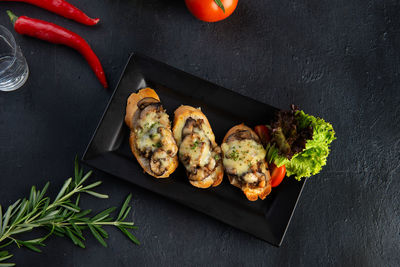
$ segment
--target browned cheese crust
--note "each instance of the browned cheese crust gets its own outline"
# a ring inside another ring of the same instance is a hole
[[[200,109],[185,105],[181,105],[174,113],[173,134],[179,148],[183,140],[182,139],[182,131],[188,119],[191,118],[195,120],[202,120],[203,125],[207,132],[206,134],[211,143],[211,147],[214,148],[218,146],[215,141],[215,137],[210,124],[207,118]],[[189,179],[189,182],[194,186],[200,188],[207,188],[211,186],[216,187],[222,182],[223,178],[223,170],[222,161],[215,168],[211,174],[197,181]],[[219,151],[221,149],[218,147]]]
[[[150,163],[148,158],[142,156],[136,145],[136,141],[137,137],[134,131],[133,132],[134,127],[133,125],[134,121],[134,117],[135,113],[139,111],[138,102],[145,98],[153,98],[160,101],[159,97],[153,89],[149,88],[145,88],[136,93],[132,93],[129,97],[127,101],[125,120],[125,122],[131,130],[129,140],[131,150],[133,154],[145,172],[152,176],[156,178],[166,178],[170,176],[174,172],[178,165],[178,159],[177,155],[174,156],[172,161],[165,172],[161,175],[158,175],[153,172],[150,167]]]
[[[269,171],[266,168],[265,178],[266,176],[266,182],[264,187],[257,188],[253,188],[249,187],[249,184],[243,183],[238,182],[236,178],[227,172],[226,173],[231,184],[241,189],[250,201],[255,201],[259,198],[263,200],[271,191],[271,180]],[[223,143],[226,143],[227,139],[232,135],[239,131],[246,131],[246,130],[250,132],[251,136],[256,142],[260,143],[259,137],[257,135],[251,128],[247,126],[242,123],[231,128],[226,134],[223,140]],[[268,166],[265,160],[264,158],[264,166]]]

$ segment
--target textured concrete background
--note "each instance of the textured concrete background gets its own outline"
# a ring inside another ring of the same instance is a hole
[[[120,204],[128,193],[134,194],[132,218],[140,228],[135,234],[142,242],[142,246],[135,246],[116,230],[110,229],[109,248],[104,248],[88,234],[86,250],[76,247],[68,240],[56,237],[50,238],[41,254],[15,248],[10,249],[18,266],[57,266],[212,265],[275,265],[304,266],[319,265],[397,266],[400,261],[400,210],[399,206],[400,172],[400,3],[395,0],[337,0],[292,0],[282,1],[262,0],[240,1],[236,11],[228,20],[213,24],[197,21],[187,12],[182,0],[112,0],[84,1],[70,0],[91,15],[103,19],[98,27],[87,27],[26,4],[0,3],[0,24],[11,28],[4,10],[11,9],[16,13],[55,22],[84,36],[101,59],[111,87],[114,88],[131,51],[139,52],[248,96],[284,109],[294,102],[307,112],[323,117],[334,125],[338,139],[333,145],[331,155],[323,172],[308,181],[281,248],[276,248],[249,235],[154,194],[100,173],[95,175],[105,183],[99,190],[112,196],[109,200],[84,199],[84,206],[101,209]],[[14,93],[0,93],[0,203],[4,206],[27,194],[32,183],[41,186],[50,179],[54,193],[71,173],[75,154],[82,154],[100,118],[112,91],[103,90],[83,58],[73,50],[26,37],[16,36],[30,67],[31,72],[27,85]]]

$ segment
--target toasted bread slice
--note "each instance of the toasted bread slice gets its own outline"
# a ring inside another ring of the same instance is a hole
[[[136,93],[132,93],[127,100],[125,122],[131,131],[129,140],[131,150],[144,171],[156,178],[167,178],[174,172],[178,165],[178,160],[177,153],[178,149],[172,134],[171,127],[168,117],[161,105],[159,97],[153,89],[149,88],[145,88]],[[150,116],[143,117],[140,115],[145,115],[144,112]]]
[[[173,127],[173,131],[174,137],[179,148],[179,158],[185,167],[188,175],[189,181],[193,186],[200,188],[205,188],[218,186],[222,182],[223,176],[223,171],[221,150],[215,141],[215,137],[210,124],[207,118],[200,109],[185,105],[181,105],[175,112]]]
[[[243,124],[232,127],[226,134],[222,144],[223,163],[226,173],[231,184],[241,189],[250,201],[256,201],[258,198],[263,199],[271,192],[271,180],[266,161],[265,160],[265,151],[256,133],[250,128]]]

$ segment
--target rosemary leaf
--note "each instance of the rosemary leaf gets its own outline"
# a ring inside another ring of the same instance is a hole
[[[2,235],[2,222],[3,218],[2,211],[2,207],[0,204],[0,235]]]
[[[19,234],[20,233],[30,231],[34,228],[32,227],[23,227],[25,228],[20,228],[9,232],[8,234],[11,235]]]
[[[80,195],[78,195],[76,199],[75,204],[77,207],[79,205],[80,197]]]
[[[9,217],[10,219],[10,214],[12,210],[12,206],[9,206],[4,216],[4,218],[2,228],[0,234],[3,234],[8,225]]]
[[[108,217],[111,212],[115,211],[116,208],[114,207],[110,207],[112,208],[109,208],[99,213],[92,218],[92,221],[96,222],[97,221],[101,221],[101,220],[106,218],[107,217]]]
[[[92,173],[92,171],[90,171],[81,179],[80,180],[78,184],[79,185],[83,184],[91,175]]]
[[[77,234],[81,239],[85,240],[85,238],[83,237],[81,229],[74,223],[71,221],[69,221],[69,222],[76,232]]]
[[[87,190],[84,191],[84,192],[89,194],[95,197],[100,198],[108,198],[108,195],[98,193],[93,191]]]
[[[4,261],[12,257],[13,255],[14,254],[9,254],[9,252],[7,251],[0,251],[0,267],[12,266],[16,266],[15,265],[14,263],[1,263]]]
[[[0,263],[0,267],[9,267],[17,265],[14,263]],[[11,256],[13,255],[11,254],[10,254]]]
[[[75,185],[77,186],[79,184],[81,175],[79,175],[79,171],[80,173],[79,169],[78,158],[76,155],[74,162],[74,171]]]
[[[131,241],[139,245],[140,245],[140,243],[138,239],[136,237],[123,227],[121,226],[117,226]]]
[[[96,229],[102,236],[104,238],[108,238],[108,234],[101,226],[94,224],[93,225]]]
[[[122,216],[123,216],[125,211],[128,206],[132,196],[130,193],[124,202],[122,206],[119,214],[117,218],[118,221]]]
[[[120,218],[122,221],[125,220],[131,209],[131,207],[128,207],[125,212],[123,216],[121,217],[123,218]]]
[[[4,260],[4,257],[7,257],[8,253],[9,255],[8,251],[0,251],[0,259],[3,260]]]
[[[43,199],[44,195],[47,191],[48,188],[50,184],[51,183],[47,182],[40,193],[38,199],[39,197],[39,200]]]
[[[80,211],[80,209],[81,208],[77,207],[71,203],[72,204],[62,204],[61,206],[73,212],[77,212],[76,213]]]
[[[59,192],[57,196],[54,201],[55,202],[61,198],[64,194],[72,180],[72,178],[69,178],[64,184],[62,188]]]
[[[107,247],[107,245],[103,238],[100,235],[96,230],[92,224],[88,224],[90,230],[95,238],[105,247]]]
[[[31,203],[31,205],[30,205],[32,209],[33,209],[35,202],[34,204],[35,194],[35,190],[36,190],[35,186],[32,186],[31,189],[29,199],[29,203]]]
[[[22,199],[18,199],[13,205],[12,203],[12,211],[10,215],[11,218],[16,212],[17,212],[19,207],[20,207],[21,203],[20,204],[21,200]]]
[[[68,227],[65,228],[67,236],[69,236],[71,240],[72,240],[75,245],[78,245],[79,241],[77,237],[75,237]]]
[[[21,241],[19,241],[20,244],[24,246],[33,251],[38,252],[39,252],[40,254],[41,250],[33,245],[29,242]]]
[[[99,186],[102,182],[101,181],[97,181],[97,182],[91,184],[84,187],[83,189],[85,190],[93,188]]]
[[[83,217],[91,213],[93,211],[90,209],[86,210],[84,210],[80,212],[75,215],[75,218],[78,218]]]
[[[3,248],[13,243],[15,241],[11,240],[9,242],[5,243],[2,245],[0,245],[0,248]]]
[[[124,225],[124,228],[129,229],[138,229],[138,227],[133,225]]]

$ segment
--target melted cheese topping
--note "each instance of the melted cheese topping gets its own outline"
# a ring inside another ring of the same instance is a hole
[[[160,127],[166,127],[160,123],[160,120],[164,119],[168,120],[168,115],[165,113],[149,112],[146,116],[138,121],[139,126],[135,131],[137,138],[137,146],[140,151],[143,151],[149,148],[154,152],[157,149],[162,146],[161,141],[161,136],[157,129]]]
[[[177,131],[174,131],[174,137],[176,141],[177,139],[178,146],[182,140],[182,129],[184,128],[186,121],[187,120],[178,120],[176,127]],[[204,128],[205,129],[203,133],[203,135],[205,135],[213,144],[215,141],[215,137],[211,129],[209,129],[204,125],[202,123],[202,128]],[[200,119],[204,120],[205,118],[202,116],[195,114],[190,114],[190,116],[189,117],[195,120]],[[201,109],[199,108],[198,108],[199,110]]]
[[[249,171],[251,166],[264,159],[266,155],[266,151],[262,145],[251,139],[247,139],[243,140],[235,140],[228,143],[223,143],[221,146],[224,157],[223,158],[223,163],[228,172],[240,176],[245,173]]]
[[[184,167],[194,167],[197,165],[203,167],[209,163],[211,155],[211,151],[210,142],[206,133],[203,130],[196,128],[193,129],[193,134],[185,137],[182,141],[180,148],[180,155],[183,156],[188,155],[190,158],[189,165]]]
[[[186,167],[194,167],[199,166],[203,167],[208,164],[211,155],[209,141],[201,140],[197,134],[195,134],[186,136],[180,146],[180,153],[181,157],[187,156],[191,157]]]

